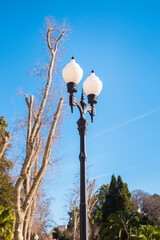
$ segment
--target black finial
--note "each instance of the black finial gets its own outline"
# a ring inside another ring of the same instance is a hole
[[[91,73],[94,73],[94,70],[92,70]]]
[[[81,101],[84,101],[84,95],[83,88],[82,88]]]
[[[84,99],[84,95],[83,88],[82,88],[81,101],[80,102],[83,109],[85,109],[85,108],[87,104]]]
[[[71,59],[75,59],[73,55]]]

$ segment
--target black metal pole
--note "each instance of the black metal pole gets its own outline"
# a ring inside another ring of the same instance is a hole
[[[80,118],[77,123],[80,136],[80,153],[79,157],[80,161],[80,240],[88,240],[88,214],[87,197],[86,168],[86,158],[87,160],[86,151],[86,143],[85,139],[87,130],[88,122],[85,118],[86,111],[90,113],[92,122],[93,122],[93,118],[95,114],[95,105],[97,102],[97,96],[93,94],[88,95],[88,101],[90,105],[87,108],[87,104],[84,99],[83,88],[82,91],[81,99],[80,103],[75,97],[75,93],[77,92],[77,84],[73,82],[69,82],[68,84],[67,82],[67,90],[70,94],[69,101],[69,105],[70,103],[72,114],[74,106],[77,106],[80,112],[81,117]]]
[[[80,153],[79,157],[80,161],[80,240],[88,240],[88,214],[87,199],[87,195],[86,176],[86,158],[87,160],[86,151],[86,138],[85,140],[88,123],[88,122],[85,118],[81,117],[78,121],[77,123],[80,136]]]

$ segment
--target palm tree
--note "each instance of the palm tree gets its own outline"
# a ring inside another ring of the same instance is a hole
[[[133,237],[130,239],[135,240],[159,240],[160,238],[160,228],[156,227],[158,226],[144,225],[139,225],[141,226],[137,229],[135,228],[132,233],[131,236]]]
[[[114,240],[112,239],[119,240],[128,240],[132,238],[130,238],[132,229],[138,225],[140,220],[137,214],[138,213],[127,213],[119,212],[115,214],[112,214],[108,217],[107,222],[102,225],[102,229],[100,235],[100,239],[103,240]]]

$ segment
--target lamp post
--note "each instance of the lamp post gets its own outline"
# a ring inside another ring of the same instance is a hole
[[[79,65],[75,61],[74,57],[72,57],[71,62],[66,65],[62,72],[63,77],[67,85],[67,91],[70,95],[69,96],[69,103],[71,107],[72,114],[74,106],[78,107],[80,113],[80,117],[77,123],[80,136],[80,153],[79,157],[80,161],[80,240],[88,240],[88,218],[87,197],[86,174],[86,158],[87,160],[86,151],[86,134],[87,130],[88,122],[85,117],[86,112],[90,113],[92,123],[95,115],[95,105],[97,102],[97,98],[102,89],[102,83],[99,78],[95,74],[93,70],[90,76],[86,79],[83,85],[82,93],[80,102],[76,99],[75,94],[77,91],[77,86],[81,79],[83,75],[83,71]],[[83,88],[88,98],[89,107],[84,99]]]

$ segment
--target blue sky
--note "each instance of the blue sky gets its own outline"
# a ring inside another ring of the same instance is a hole
[[[36,60],[44,56],[44,51],[40,33],[45,16],[53,15],[60,24],[65,18],[72,30],[65,45],[66,51],[63,65],[67,64],[73,54],[84,71],[84,77],[79,86],[79,92],[86,77],[90,75],[90,71],[94,68],[96,75],[103,81],[103,89],[98,99],[98,103],[96,107],[96,114],[93,125],[88,115],[89,124],[87,134],[88,178],[97,178],[97,188],[103,184],[109,183],[112,173],[120,174],[125,182],[127,182],[130,190],[140,189],[150,193],[160,193],[159,183],[160,179],[160,74],[160,2],[155,0],[149,1],[122,1],[68,1],[34,0],[30,1],[1,1],[0,28],[0,71],[1,91],[0,98],[1,102],[0,115],[5,115],[10,127],[18,112],[23,112],[25,106],[23,97],[16,97],[17,89],[22,88],[33,94],[37,83],[29,78],[28,74],[35,64]],[[76,122],[79,118],[78,109],[71,115],[68,109],[68,116],[64,121],[63,134],[59,149],[62,154],[62,160],[60,164],[60,169],[57,173],[56,180],[50,183],[47,189],[48,195],[54,198],[51,211],[57,224],[62,224],[64,215],[65,195],[72,184],[75,176],[79,169],[79,137]],[[60,74],[60,85],[63,78]]]

